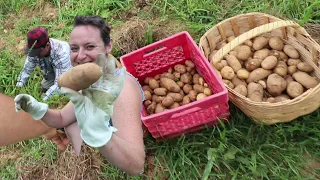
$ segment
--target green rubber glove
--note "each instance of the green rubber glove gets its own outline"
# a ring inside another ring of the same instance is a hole
[[[113,112],[113,104],[116,99],[120,93],[126,76],[126,71],[124,67],[118,70],[115,69],[115,59],[109,59],[107,60],[105,55],[100,54],[97,58],[97,63],[102,69],[103,73],[99,80],[90,87],[86,89],[82,90],[82,94],[76,91],[72,90],[68,88],[62,87],[60,92],[68,97],[73,103],[75,107],[75,112],[78,123],[81,130],[80,134],[85,143],[93,147],[100,147],[106,144],[110,140],[112,135],[117,129],[111,126],[109,121],[112,116]]]
[[[15,104],[15,108],[16,112],[23,110],[28,113],[36,120],[40,120],[45,114],[48,110],[48,105],[44,103],[39,102],[33,97],[27,94],[18,94],[14,99]]]

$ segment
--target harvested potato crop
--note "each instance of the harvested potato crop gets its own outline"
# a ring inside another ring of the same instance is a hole
[[[186,60],[185,63],[185,65],[191,68],[195,68],[195,64],[190,60]]]
[[[148,91],[152,94],[153,94],[153,90],[151,89],[149,85],[143,85],[142,88],[144,91]]]
[[[300,62],[299,64],[298,62],[297,68],[298,70],[309,73],[314,71],[314,68],[310,65],[304,62]]]
[[[169,107],[169,109],[173,109],[179,107],[180,106],[179,103],[175,102],[174,102],[172,106]]]
[[[306,89],[312,88],[318,85],[319,82],[308,74],[308,73],[300,71],[297,72],[292,75],[293,79],[294,79],[301,84],[306,88],[308,88]]]
[[[226,61],[228,60],[221,60],[220,63],[224,66],[229,66],[228,62]]]
[[[166,96],[162,101],[162,105],[166,107],[169,107],[173,105],[174,101],[173,97],[169,96]]]
[[[247,88],[248,92],[248,95],[247,96],[250,100],[258,102],[262,102],[263,98],[263,88],[260,84],[252,82],[250,83],[249,83]]]
[[[195,101],[197,96],[197,92],[195,90],[191,90],[188,95],[191,101]]]
[[[214,64],[215,69],[217,69],[219,71],[225,66],[220,62]]]
[[[233,89],[235,87],[233,83],[231,81],[224,79],[222,79],[223,83],[229,87],[229,88]]]
[[[297,66],[292,65],[294,66],[289,66],[288,69],[288,74],[292,75],[293,73],[297,72]]]
[[[179,87],[181,88],[186,84],[180,81],[179,81],[177,82],[176,82]]]
[[[268,92],[272,95],[275,96],[281,95],[284,90],[286,89],[287,85],[287,84],[286,80],[279,75],[275,73],[270,75],[269,75],[267,79],[267,84],[266,82]]]
[[[245,69],[241,68],[243,69],[238,70],[237,73],[236,72],[238,78],[241,79],[247,79],[248,78],[250,73]]]
[[[165,88],[158,88],[154,89],[154,94],[160,96],[165,96],[167,93],[167,89]]]
[[[188,96],[184,96],[183,99],[182,103],[183,105],[188,104],[191,102],[190,97]]]
[[[227,42],[231,42],[234,38],[235,40],[235,36],[231,35],[233,36],[229,36],[227,39]]]
[[[277,50],[282,50],[284,46],[284,44],[282,40],[278,37],[271,37],[269,40],[269,45],[272,49]]]
[[[167,97],[168,96],[171,96],[173,98],[175,102],[182,102],[183,98],[183,96],[181,94],[177,93],[168,93]]]
[[[161,85],[169,91],[174,92],[178,92],[182,89],[171,79],[167,78],[161,78],[160,81]]]
[[[287,62],[288,58],[289,59],[287,55],[282,51],[279,51],[280,55],[281,56],[277,59],[285,62]]]
[[[255,58],[253,59],[247,60],[245,64],[245,66],[248,71],[252,71],[262,66],[261,65],[262,60],[261,59],[257,59]]]
[[[186,67],[185,66],[181,64],[178,64],[174,66],[174,70],[179,73],[182,74],[186,72]]]
[[[283,77],[286,75],[287,75],[288,71],[288,69],[287,64],[283,61],[278,61],[278,62],[275,68],[274,67],[274,72]]]
[[[262,89],[266,89],[267,88],[266,81],[267,80],[259,80],[258,83],[264,88]]]
[[[296,66],[301,62],[303,62],[299,59],[294,59],[290,58],[289,60],[288,58],[287,64],[290,66]]]
[[[82,64],[75,67],[73,67],[69,70],[65,72],[60,76],[59,77],[57,81],[59,87],[66,87],[74,90],[77,91],[87,88],[94,83],[101,77],[102,73],[101,69],[100,68],[97,64],[93,63],[85,63],[87,64]]]
[[[158,103],[162,101],[165,97],[164,96],[152,95],[152,102],[154,102]]]
[[[236,72],[242,68],[242,67],[239,61],[236,57],[232,55],[228,55],[227,57],[226,55],[226,60],[228,65],[232,68],[234,72]],[[223,67],[226,67],[221,63],[220,63],[222,66],[221,70]]]
[[[240,79],[236,76],[235,75],[231,81],[231,83],[235,86],[239,85],[240,84],[245,85],[243,86],[247,86],[247,84],[245,80],[244,79]]]
[[[269,76],[272,72],[271,70],[267,70],[262,68],[260,68],[253,70],[249,75],[249,76],[246,81],[248,83],[254,82],[258,82],[258,81],[263,79]]]
[[[254,50],[260,50],[264,48],[268,45],[268,40],[267,38],[262,36],[259,36],[255,38],[253,42],[253,46],[252,46]]]
[[[168,78],[174,80],[175,80],[175,76],[171,73],[167,72],[162,74],[161,73],[160,78]]]
[[[234,91],[246,97],[248,92],[247,91],[247,87],[243,85],[239,84],[241,85],[236,86],[234,89]]]
[[[180,79],[181,75],[181,73],[175,71],[174,73],[173,71],[174,78],[175,76],[174,81],[177,79]]]
[[[274,97],[276,102],[281,102],[286,100],[290,100],[290,97],[288,95],[284,94]]]
[[[144,95],[146,100],[151,100],[152,98],[152,96],[150,92],[148,91],[144,91]]]
[[[148,109],[146,109],[148,114],[154,114],[156,107],[157,104],[154,102],[153,102],[146,108]]]
[[[188,72],[189,72],[192,73],[190,72],[194,69],[188,66],[186,66],[187,73]]]
[[[149,86],[152,90],[153,89],[159,88],[159,84],[157,80],[152,78],[152,79],[149,80]]]
[[[237,54],[236,57],[240,60],[247,60],[251,55],[252,54],[251,49],[249,46],[244,45],[240,45],[238,49],[237,47],[237,52],[236,50]]]
[[[277,102],[276,101],[276,99],[274,97],[270,97],[266,99],[266,102],[273,103]]]
[[[254,52],[253,57],[254,59],[258,59],[262,60],[266,58],[268,55],[269,57],[270,51],[270,50],[266,48],[259,50]]]
[[[199,101],[197,100],[201,100],[207,97],[208,96],[203,93],[198,93],[200,94],[197,94],[196,100]]]
[[[204,91],[204,87],[199,84],[195,84],[194,86],[193,84],[193,90],[194,90],[198,93],[203,93]]]
[[[199,78],[201,77],[200,74],[197,73],[193,75],[193,84],[199,84]]]
[[[152,103],[151,100],[146,100],[145,99],[144,104],[146,107],[150,105]]]
[[[188,94],[192,89],[193,91],[193,89],[192,85],[188,84],[186,84],[183,86],[183,90],[185,94]]]
[[[191,84],[193,80],[192,77],[192,75],[188,72],[183,74],[182,74],[180,78],[180,81],[186,84]]]
[[[199,84],[203,86],[204,85],[204,81],[203,77],[200,77],[199,80]]]
[[[197,96],[201,99],[208,96],[212,95],[212,91],[208,88],[208,84],[204,79],[197,71],[194,64],[191,60],[186,60],[184,65],[176,64],[173,68],[169,68],[168,71],[157,75],[154,77],[148,77],[143,81],[144,83],[142,87],[145,93],[146,100],[143,103],[149,115],[169,110],[192,102],[197,100]],[[187,72],[180,71],[185,68]]]
[[[160,103],[156,104],[155,113],[159,113],[164,111],[166,109],[161,105],[163,104]]]
[[[228,54],[230,55],[237,56],[237,53],[234,49],[232,52],[231,50]]]
[[[295,81],[291,81],[293,82],[290,82],[287,86],[286,90],[288,95],[293,98],[297,97],[303,93],[304,91],[304,90],[303,86],[299,83]]]
[[[268,70],[272,69],[277,65],[278,61],[278,59],[274,56],[267,56],[261,63],[261,67]]]
[[[206,89],[205,87],[203,93],[208,96],[212,95],[212,93],[211,89],[210,89],[206,87]]]
[[[224,79],[226,79],[231,80],[234,76],[235,74],[233,69],[229,66],[226,66],[221,69],[221,74]]]
[[[144,80],[144,84],[149,84],[149,80],[153,78],[151,77],[146,77]]]
[[[248,46],[251,47],[253,46],[253,42],[250,40],[246,40],[243,44]]]
[[[291,58],[298,59],[300,57],[299,53],[293,46],[289,45],[285,45],[283,49],[284,52]]]

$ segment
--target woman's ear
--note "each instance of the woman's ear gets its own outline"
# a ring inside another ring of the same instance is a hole
[[[111,38],[109,43],[106,47],[106,54],[110,54],[110,53],[112,49],[113,44],[113,40]]]

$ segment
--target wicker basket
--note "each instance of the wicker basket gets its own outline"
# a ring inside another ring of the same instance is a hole
[[[201,37],[199,44],[201,50],[212,64],[220,61],[223,57],[237,46],[243,43],[245,40],[250,39],[262,34],[272,36],[280,36],[286,44],[292,45],[299,51],[301,60],[312,66],[315,70],[312,74],[320,80],[320,70],[316,65],[319,60],[319,55],[320,47],[301,26],[291,21],[285,21],[269,15],[261,13],[248,13],[230,18],[218,24],[212,28]],[[250,117],[256,122],[261,122],[268,125],[283,122],[291,121],[300,116],[308,114],[319,108],[320,104],[320,83],[315,88],[311,88],[296,98],[276,103],[259,102],[255,102],[237,93],[232,89],[226,86],[227,87],[230,101],[240,108],[244,113]],[[237,37],[216,51],[213,51],[220,42],[226,41],[227,37],[232,36],[232,35]]]

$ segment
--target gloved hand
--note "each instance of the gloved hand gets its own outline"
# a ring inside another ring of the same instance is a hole
[[[86,89],[82,90],[82,94],[78,92],[68,88],[62,87],[60,92],[68,97],[73,103],[75,107],[75,112],[79,127],[81,128],[80,134],[82,138],[89,146],[96,147],[100,147],[106,144],[110,140],[112,135],[112,133],[118,130],[110,125],[110,119],[113,113],[113,104],[116,99],[120,93],[126,76],[126,70],[124,67],[119,70],[115,70],[115,60],[111,58],[107,60],[105,55],[101,54],[97,56],[97,63],[102,69],[102,75],[99,80],[90,87]]]
[[[45,114],[48,110],[48,105],[44,103],[39,102],[34,98],[31,96],[27,94],[18,94],[14,99],[15,104],[15,108],[16,112],[20,111],[21,109],[28,113],[36,120],[40,120]]]

